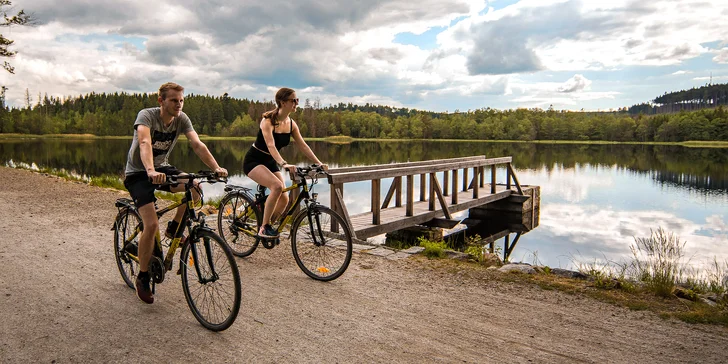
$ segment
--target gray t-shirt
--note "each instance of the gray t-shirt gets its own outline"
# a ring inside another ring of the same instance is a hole
[[[174,118],[169,127],[165,127],[160,114],[160,107],[154,107],[141,110],[138,115],[134,125],[134,137],[131,147],[129,151],[124,175],[128,175],[141,172],[147,172],[141,160],[137,129],[137,125],[144,125],[150,128],[154,165],[155,169],[162,166],[168,166],[168,156],[175,145],[180,134],[184,134],[194,130],[190,119],[183,111],[179,117]]]

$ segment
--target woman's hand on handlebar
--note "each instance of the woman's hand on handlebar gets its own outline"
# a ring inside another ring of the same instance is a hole
[[[295,173],[296,171],[296,166],[291,164],[285,164],[281,167],[286,170],[287,170],[292,173]]]
[[[228,176],[228,172],[225,168],[219,167],[214,170],[218,177],[226,177]]]
[[[166,174],[155,171],[150,171],[152,172],[147,172],[148,177],[151,182],[158,185],[164,183],[166,180]]]

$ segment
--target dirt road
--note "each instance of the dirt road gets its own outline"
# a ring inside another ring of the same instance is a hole
[[[728,359],[728,329],[662,320],[652,313],[631,311],[581,297],[500,280],[483,271],[440,269],[438,263],[415,258],[397,261],[356,253],[348,271],[336,281],[324,284],[306,277],[297,267],[286,242],[272,250],[260,249],[247,259],[237,259],[241,273],[243,300],[240,313],[232,328],[220,333],[209,332],[196,322],[185,303],[178,276],[170,275],[158,289],[154,305],[142,304],[122,281],[113,259],[111,226],[115,213],[114,200],[127,194],[26,171],[0,167],[0,348],[1,362],[167,362],[414,362],[611,362],[676,362],[719,363]]]

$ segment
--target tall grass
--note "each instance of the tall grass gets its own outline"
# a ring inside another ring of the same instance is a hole
[[[675,234],[666,232],[661,226],[655,231],[651,230],[651,236],[644,238],[635,237],[635,244],[630,247],[633,254],[633,267],[636,271],[635,276],[641,281],[645,283],[647,288],[659,296],[666,297],[671,296],[675,285],[682,280],[685,266],[683,262],[685,242],[680,242],[680,238]]]
[[[112,188],[124,191],[126,189],[123,183],[122,179],[117,176],[113,175],[104,175],[96,177],[91,177],[89,183],[90,185],[109,188]]]

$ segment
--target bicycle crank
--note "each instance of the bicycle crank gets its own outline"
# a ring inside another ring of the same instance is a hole
[[[265,239],[261,238],[262,245],[266,248],[268,249],[272,249],[273,248],[280,243],[280,239],[279,238]]]
[[[153,281],[157,284],[162,283],[165,277],[165,269],[162,261],[159,257],[153,256],[152,257],[149,264],[149,272]]]

